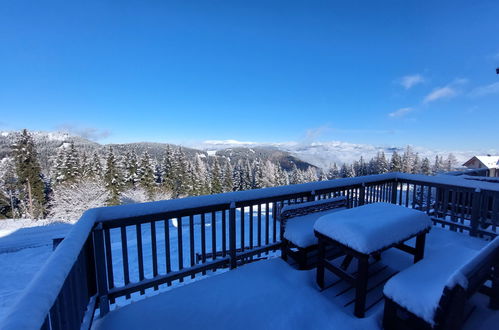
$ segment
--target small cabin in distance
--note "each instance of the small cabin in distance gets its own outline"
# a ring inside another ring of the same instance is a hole
[[[475,156],[470,159],[462,165],[470,169],[488,169],[489,177],[499,177],[499,156],[485,155],[487,156]]]

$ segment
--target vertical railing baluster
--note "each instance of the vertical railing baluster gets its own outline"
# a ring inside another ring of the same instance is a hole
[[[253,249],[253,212],[253,205],[250,205],[249,214],[249,243],[250,249]]]
[[[189,217],[189,239],[190,265],[192,268],[195,264],[195,242],[194,223],[194,216],[191,214]],[[193,279],[195,278],[195,274],[192,274],[191,277]]]
[[[216,212],[213,211],[211,214],[211,223],[212,249],[211,247],[212,253],[212,260],[215,260],[216,258],[217,249],[216,246]],[[217,269],[213,269],[214,272]]]
[[[114,271],[113,267],[112,250],[111,246],[110,229],[105,229],[104,231],[105,243],[106,259],[107,271],[108,285],[109,289],[115,288],[114,287]],[[110,298],[110,303],[114,303],[115,299],[113,297],[111,300]]]
[[[244,243],[245,245],[245,208],[243,205],[240,209],[240,246],[241,252],[244,252],[244,247],[245,249]]]
[[[222,212],[222,220],[221,218],[222,224],[222,257],[225,258],[227,253],[227,236],[226,215],[226,211],[225,208]]]
[[[158,269],[157,248],[157,244],[156,229],[156,225],[155,221],[151,221],[150,225],[151,227],[151,237],[152,257],[153,275],[154,279],[158,274]],[[156,285],[155,284],[154,289],[154,290],[158,290],[158,286]]]
[[[202,213],[201,216],[201,248],[202,260],[201,258],[203,265],[206,261],[206,230],[205,226],[206,224],[205,213]],[[206,271],[202,271],[202,275],[206,275]]]
[[[106,261],[105,257],[103,227],[101,222],[95,228],[93,232],[94,238],[93,240],[94,244],[94,256],[96,268],[97,282],[97,288],[99,300],[99,309],[101,317],[105,315],[109,312],[109,308],[108,291],[106,271]]]
[[[266,231],[265,240],[265,244],[268,245],[269,243],[270,236],[269,231],[269,220],[270,222],[269,215],[270,217],[269,210],[269,203],[264,204],[266,205],[265,222],[265,233]],[[268,255],[268,252],[267,253]]]
[[[277,221],[276,210],[277,206],[275,202],[273,202],[272,205],[272,212],[273,234],[273,238],[272,240],[274,243],[277,242]]]
[[[178,269],[180,272],[183,268],[183,228],[182,223],[183,221],[181,216],[180,215],[177,219],[177,236],[178,236],[177,240],[178,246],[177,244],[178,260]],[[180,277],[179,281],[182,282],[184,281],[184,277]]]
[[[143,252],[142,237],[141,224],[136,224],[136,234],[137,246],[137,250],[139,277],[139,281],[143,281],[144,279],[144,267]],[[141,290],[140,293],[142,296],[145,292],[145,290]]]
[[[262,221],[261,212],[262,212],[261,208],[261,204],[259,202],[257,209],[258,216],[257,233],[257,239],[258,247],[261,247],[262,245]],[[258,257],[262,256],[261,255],[259,252]]]
[[[128,252],[127,237],[126,226],[121,226],[120,228],[121,234],[122,256],[123,266],[124,282],[125,286],[129,284],[130,283],[129,272]],[[126,294],[126,299],[130,299],[130,294]]]
[[[166,272],[168,275],[171,271],[171,257],[170,236],[170,219],[165,219],[164,222],[164,226],[165,252],[165,260]],[[167,284],[169,286],[171,285],[171,281],[168,281]]]
[[[229,248],[230,264],[230,268],[234,270],[237,266],[236,243],[236,211],[235,204],[233,201],[230,205],[229,214]]]

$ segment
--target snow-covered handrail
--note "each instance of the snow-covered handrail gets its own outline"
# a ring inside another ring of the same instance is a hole
[[[457,187],[479,191],[499,192],[499,185],[495,183],[467,180],[463,178],[450,176],[430,176],[398,173],[387,173],[385,174],[341,179],[253,190],[184,198],[173,200],[99,208],[88,210],[75,225],[67,236],[33,279],[19,299],[12,307],[7,316],[0,325],[0,329],[31,329],[40,328],[46,320],[70,272],[91,235],[96,223],[108,223],[129,218],[150,216],[189,209],[212,207],[219,205],[237,205],[241,206],[252,205],[251,201],[274,200],[307,194],[311,196],[329,191],[362,187],[379,184],[410,182],[416,185]],[[87,275],[95,277],[95,273]]]

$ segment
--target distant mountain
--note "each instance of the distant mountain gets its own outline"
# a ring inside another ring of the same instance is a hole
[[[122,144],[100,144],[81,137],[72,135],[64,132],[50,132],[30,131],[36,144],[42,169],[46,174],[51,167],[59,149],[73,143],[79,151],[84,151],[88,154],[92,154],[96,152],[103,157],[107,152],[108,148],[112,147],[114,152],[119,156],[127,152],[134,153],[139,156],[147,151],[153,159],[160,160],[164,155],[166,147],[177,148],[181,147],[188,158],[193,158],[197,153],[204,157],[213,156],[225,157],[234,165],[239,159],[247,159],[251,161],[257,159],[269,160],[275,163],[279,163],[283,169],[290,170],[293,162],[300,169],[305,170],[309,167],[316,167],[315,166],[294,156],[290,153],[274,147],[267,147],[245,148],[240,147],[217,151],[209,150],[203,150],[166,143],[142,142]],[[10,156],[12,144],[16,141],[19,132],[9,132],[5,131],[0,133],[0,160]]]
[[[346,163],[351,163],[359,159],[361,156],[368,160],[376,155],[379,151],[383,151],[389,159],[393,152],[404,153],[405,146],[392,147],[386,146],[378,146],[367,144],[356,144],[338,141],[303,143],[292,142],[282,143],[266,143],[244,142],[233,140],[208,140],[196,146],[199,149],[205,150],[209,153],[218,153],[222,150],[234,148],[268,148],[286,152],[296,158],[321,168],[329,168],[333,162],[339,165]],[[420,157],[428,157],[432,162],[436,155],[445,156],[452,152],[457,159],[460,165],[477,153],[489,153],[491,152],[464,151],[432,150],[425,148],[412,146],[414,152],[419,153]]]

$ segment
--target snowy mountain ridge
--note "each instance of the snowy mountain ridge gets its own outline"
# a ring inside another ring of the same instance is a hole
[[[207,140],[194,147],[213,153],[213,152],[219,150],[244,147],[248,148],[261,147],[273,148],[290,153],[297,158],[321,168],[329,168],[332,163],[340,164],[353,162],[360,159],[361,156],[368,160],[373,157],[382,150],[389,158],[394,151],[400,154],[404,152],[406,146],[377,146],[369,144],[357,144],[343,141],[299,142],[263,143],[231,140]],[[452,152],[459,163],[463,163],[474,155],[482,153],[498,153],[493,151],[461,151],[430,149],[416,146],[411,146],[414,152],[419,153],[420,157],[427,157],[431,160],[437,155],[446,155]]]

